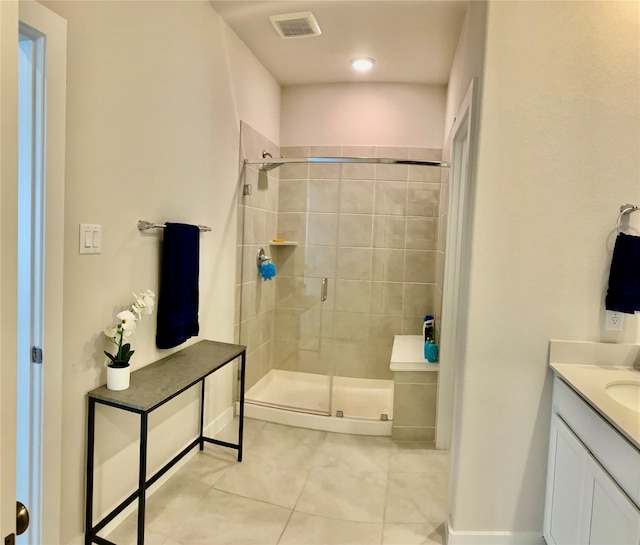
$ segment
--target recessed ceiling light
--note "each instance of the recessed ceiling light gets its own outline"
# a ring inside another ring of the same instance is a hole
[[[361,72],[365,72],[369,70],[374,66],[375,60],[371,58],[367,57],[359,57],[351,60],[351,63],[354,69]]]

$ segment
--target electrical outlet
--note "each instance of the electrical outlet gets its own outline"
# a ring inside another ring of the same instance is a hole
[[[623,313],[620,312],[607,310],[605,314],[605,330],[614,330],[618,331],[623,329]]]

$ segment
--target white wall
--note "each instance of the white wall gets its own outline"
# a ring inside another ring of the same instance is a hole
[[[472,79],[481,75],[484,58],[484,43],[486,32],[486,22],[487,2],[476,0],[468,3],[467,9],[453,61],[447,88],[447,93],[445,117],[445,143],[454,122],[454,118],[464,99]]]
[[[459,467],[452,477],[456,491],[452,515],[455,530],[526,533],[533,538],[541,536],[550,406],[550,387],[546,349],[550,338],[639,342],[638,319],[628,315],[624,334],[612,335],[603,330],[604,296],[619,204],[640,201],[640,102],[639,4],[635,2],[491,2],[489,7],[472,253],[469,332],[465,365]],[[637,228],[640,218],[636,212],[633,222]]]
[[[83,532],[86,392],[106,382],[103,329],[114,321],[115,313],[131,302],[131,292],[151,288],[158,292],[160,232],[140,233],[135,226],[138,219],[207,224],[214,230],[201,236],[200,277],[200,338],[233,342],[236,212],[240,117],[261,128],[266,134],[279,135],[280,88],[207,2],[48,2],[44,4],[68,20],[67,171],[65,203],[64,385],[63,397],[62,544],[78,537]],[[138,418],[107,409],[98,411],[97,427],[96,510],[108,509],[128,493],[136,481]],[[150,419],[150,472],[194,437],[198,402],[195,392],[178,397]],[[135,369],[168,354],[155,348],[155,315],[142,322],[132,339],[136,353],[132,362]],[[211,381],[208,411],[211,418],[230,406],[233,380],[230,368]],[[103,247],[101,255],[78,256],[78,223],[95,223],[103,225]],[[260,100],[256,108],[250,105],[246,85]]]
[[[282,89],[281,126],[280,142],[282,146],[377,146],[442,148],[446,94],[446,87],[415,84],[346,83],[291,86]]]

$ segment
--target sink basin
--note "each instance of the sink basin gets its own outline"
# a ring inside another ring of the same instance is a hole
[[[612,399],[628,408],[638,412],[640,412],[640,380],[621,380],[608,383],[605,387],[605,391]]]

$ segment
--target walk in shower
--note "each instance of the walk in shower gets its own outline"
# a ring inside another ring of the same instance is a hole
[[[440,202],[441,150],[411,148],[301,147],[278,149],[250,127],[242,125],[243,166],[239,184],[238,239],[237,325],[239,342],[248,345],[246,402],[248,414],[285,423],[356,433],[390,434],[393,415],[393,377],[389,364],[394,334],[420,334],[423,314],[437,314],[439,300],[436,285],[437,268],[442,259],[437,248]],[[269,258],[278,272],[273,280],[264,280],[259,273],[259,265]]]

